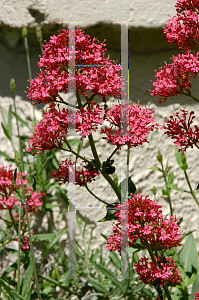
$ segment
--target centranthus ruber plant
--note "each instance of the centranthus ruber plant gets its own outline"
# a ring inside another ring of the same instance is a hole
[[[122,227],[121,226],[122,221],[125,216],[122,213],[121,208],[128,208],[128,224],[126,224],[128,231],[128,239],[129,247],[132,247],[140,249],[147,249],[151,257],[150,259],[145,257],[140,259],[135,266],[136,270],[139,275],[143,283],[152,284],[157,290],[158,294],[162,297],[162,292],[161,288],[164,288],[166,294],[168,299],[172,299],[171,298],[168,288],[169,285],[173,286],[181,282],[182,279],[180,273],[177,268],[175,262],[172,258],[165,257],[166,250],[170,250],[172,248],[180,245],[182,234],[179,229],[178,220],[177,218],[172,216],[166,217],[162,214],[161,205],[158,205],[156,201],[150,200],[148,196],[144,197],[138,193],[134,196],[131,192],[131,198],[124,203],[115,208],[120,211],[115,212],[119,222],[116,225],[113,229],[114,234],[109,237],[107,248],[112,251],[120,251],[123,242],[121,236]]]

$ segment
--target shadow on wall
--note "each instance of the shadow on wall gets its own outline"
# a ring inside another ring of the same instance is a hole
[[[21,28],[12,28],[5,26],[1,27],[0,36],[0,45],[1,49],[0,64],[0,96],[4,97],[6,96],[11,97],[11,94],[9,84],[12,77],[16,79],[16,94],[20,96],[25,100],[28,101],[25,91],[27,91],[27,87],[29,86],[29,82],[27,82],[28,76],[27,64],[23,42],[21,35]],[[154,28],[132,27],[129,30],[129,55],[132,56],[136,54],[143,55],[144,56],[160,52],[164,52],[174,50],[176,51],[177,47],[173,46],[166,42],[166,36],[163,32],[163,28]],[[107,47],[111,52],[111,58],[120,63],[121,28],[121,25],[115,24],[105,24],[100,22],[93,26],[90,26],[86,28],[82,27],[86,34],[90,35],[92,40],[95,37],[102,42],[105,38]],[[30,54],[32,73],[36,75],[40,70],[37,64],[39,60],[40,50],[39,44],[36,38],[34,28],[29,28],[28,39]],[[44,40],[49,41],[51,35],[57,35],[59,30],[63,28],[67,28],[67,25],[50,24],[48,25],[44,25],[42,29]],[[154,70],[156,66],[150,70],[151,74],[151,79],[154,80]],[[40,109],[44,106],[40,104],[36,107]],[[140,84],[138,81],[138,87]]]

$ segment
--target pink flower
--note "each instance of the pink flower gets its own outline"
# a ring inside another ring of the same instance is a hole
[[[121,225],[123,218],[122,212],[124,214],[125,210],[121,210],[122,207],[128,209],[128,224],[125,226],[128,227],[128,233],[129,247],[136,245],[138,238],[140,238],[143,248],[145,248],[147,240],[153,250],[163,250],[170,249],[179,245],[182,234],[179,230],[178,219],[172,216],[168,217],[164,217],[160,209],[162,206],[157,204],[157,202],[149,199],[147,195],[143,200],[143,196],[139,194],[135,195],[131,194],[133,197],[128,200],[125,204],[120,204],[117,208],[116,216],[118,216],[117,224],[113,229],[114,234],[109,237],[107,248],[112,251],[116,251],[120,252],[121,242],[124,243],[121,240]]]
[[[167,257],[166,260],[168,262],[163,262],[160,254],[157,259],[157,263],[159,263],[159,266],[155,265],[154,264],[152,260],[145,257],[140,259],[136,265],[135,263],[135,268],[140,277],[140,279],[143,283],[157,285],[155,284],[159,283],[161,287],[167,283],[173,284],[173,283],[177,284],[181,282],[181,274],[178,270],[175,263],[177,261],[172,261],[172,257],[170,258]]]
[[[106,121],[110,122],[110,128],[105,126],[105,129],[101,129],[101,133],[105,133],[107,136],[102,138],[105,139],[110,143],[115,144],[120,151],[121,149],[121,145],[127,144],[130,148],[135,147],[144,143],[145,142],[149,143],[146,138],[149,132],[154,130],[154,128],[158,130],[158,124],[148,125],[155,122],[155,117],[152,116],[153,111],[149,108],[143,109],[140,108],[139,100],[137,106],[131,105],[124,105],[124,112],[127,116],[128,111],[128,119],[124,117],[124,121],[129,120],[129,135],[120,135],[121,104],[116,106],[112,107],[112,109],[107,112]],[[116,128],[115,134],[113,131],[115,126]]]
[[[8,170],[7,171],[7,167],[0,167],[0,209],[7,209],[11,210],[14,209],[15,205],[19,205],[19,202],[16,196],[15,191],[13,180],[14,174],[14,169],[12,170],[9,168],[13,165],[10,165]],[[39,191],[34,191],[31,196],[29,200],[27,202],[27,210],[30,211],[38,211],[39,206],[43,206],[43,202],[39,200],[44,196],[46,195],[46,194],[42,192],[41,194]],[[31,192],[33,188],[28,188],[27,186],[28,180],[25,179],[26,174],[22,171],[22,181],[24,186],[25,196]],[[16,184],[18,190],[21,186],[21,183],[18,171],[17,173]],[[25,210],[23,203],[22,206]]]
[[[69,120],[73,125],[74,123],[67,109],[63,108],[61,111],[58,104],[58,109],[55,108],[55,103],[53,103],[47,108],[46,108],[46,112],[43,113],[44,119],[35,126],[35,132],[30,139],[31,148],[29,147],[28,151],[36,150],[38,151],[32,155],[42,152],[45,150],[50,150],[58,148],[61,149],[64,141],[68,132],[68,128]],[[101,115],[103,110],[96,102],[92,102],[91,107],[81,108],[81,110],[76,112],[76,129],[80,134],[83,137],[90,135],[92,130],[96,131],[99,124],[102,124],[103,118]]]
[[[52,174],[51,175],[52,179],[53,177],[57,177],[60,178],[56,181],[63,181],[59,184],[68,182],[69,178],[69,170],[74,176],[75,174],[75,180],[77,185],[82,186],[96,179],[93,178],[101,173],[95,169],[91,170],[87,169],[87,170],[82,169],[81,171],[77,170],[75,165],[75,170],[73,166],[75,163],[70,160],[71,159],[67,159],[61,163],[58,171]],[[70,167],[70,171],[69,169]]]
[[[189,115],[188,122],[187,122],[186,118],[189,112],[181,109],[180,111],[173,114],[177,117],[170,116],[170,117],[169,121],[167,118],[167,122],[165,125],[165,122],[161,128],[162,129],[166,129],[168,130],[164,133],[166,134],[171,137],[171,138],[176,140],[175,143],[176,147],[183,147],[180,149],[184,155],[184,153],[188,147],[194,148],[193,147],[193,145],[199,146],[198,144],[199,140],[199,127],[195,125],[195,129],[193,132],[193,130],[190,126],[193,122],[194,117],[195,119],[194,112],[195,111],[191,111]],[[181,113],[182,117],[180,117],[180,112],[181,110]]]
[[[168,20],[168,25],[167,23],[165,30],[164,28],[164,33],[166,33],[166,38],[168,42],[172,44],[177,43],[178,47],[187,50],[193,49],[198,47],[199,33],[199,17],[198,13],[199,5],[197,0],[192,1],[180,0],[178,4],[176,5],[177,9],[177,15],[174,17]]]
[[[151,93],[152,96],[161,96],[161,98],[158,98],[159,103],[165,102],[170,97],[184,94],[189,95],[190,91],[191,83],[189,79],[191,77],[195,78],[199,70],[199,58],[198,60],[199,51],[195,54],[191,54],[191,49],[185,54],[179,54],[175,57],[172,58],[174,63],[168,65],[165,61],[166,66],[160,68],[159,72],[156,71],[156,75],[157,81],[152,83],[154,87],[155,85],[155,89]]]
[[[195,295],[195,300],[199,300],[199,292],[196,292]]]
[[[127,95],[120,90],[124,90],[124,83],[121,79],[121,66],[117,66],[111,59],[104,56],[106,51],[105,44],[98,42],[95,37],[91,43],[90,36],[84,34],[84,32],[78,27],[75,31],[75,39],[76,43],[75,52],[75,64],[103,65],[102,66],[94,67],[84,66],[76,69],[75,75],[76,81],[76,90],[80,91],[87,99],[88,97],[86,91],[92,90],[92,95],[120,97],[121,94]],[[68,90],[69,70],[69,62],[72,57],[68,47],[69,30],[62,29],[62,33],[57,36],[52,36],[48,44],[44,45],[44,50],[43,57],[40,58],[39,67],[45,69],[42,71],[31,81],[31,85],[29,91],[28,98],[38,103],[51,103],[56,102],[59,97],[59,92],[64,92],[65,94]]]

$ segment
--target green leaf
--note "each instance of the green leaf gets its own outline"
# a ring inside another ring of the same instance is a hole
[[[20,194],[17,188],[16,183],[17,169],[18,168],[15,168],[13,180],[15,191],[19,198],[20,199],[22,199]]]
[[[46,209],[50,209],[54,207],[58,207],[62,205],[62,203],[56,204],[46,203],[48,204],[45,204]]]
[[[97,297],[96,299],[96,296],[103,296],[103,294],[99,293],[92,293],[92,294],[82,297],[81,300],[96,300],[99,298]]]
[[[187,164],[183,164],[181,167],[181,168],[185,173],[188,167],[188,165]]]
[[[32,239],[38,239],[40,241],[48,240],[54,237],[54,234],[53,233],[50,233],[46,234],[42,234],[32,235]]]
[[[62,235],[68,231],[68,228],[66,228],[62,230],[57,234],[55,234],[54,238],[53,238],[47,248],[47,251],[50,251],[57,242],[58,242]]]
[[[13,298],[16,300],[20,299],[18,300],[27,300],[25,298],[21,296],[17,293],[15,291],[11,291],[11,295],[15,297]]]
[[[111,251],[109,257],[112,262],[117,269],[120,270],[120,260],[115,252]]]
[[[131,197],[130,193],[133,193],[135,196],[136,192],[136,187],[132,180],[131,181],[131,177],[129,177],[128,180],[128,197]],[[121,187],[123,182],[123,186],[126,182],[126,178],[123,178],[125,179],[121,182],[120,183],[118,187],[119,187],[119,188],[121,192]],[[125,198],[127,197],[124,197],[125,195],[122,196]]]
[[[1,123],[4,133],[11,142],[11,136],[10,138],[9,132],[7,128],[6,129],[4,125],[1,121]]]
[[[191,234],[187,236],[185,243],[183,246],[183,247],[179,253],[179,260],[181,264],[186,272],[192,274],[189,276],[190,278],[193,273],[195,273],[195,270],[198,270],[198,254],[196,244],[196,242],[193,236],[193,234]]]
[[[115,278],[114,279],[114,274],[109,270],[103,266],[99,264],[95,264],[96,269],[97,268],[108,278],[118,287],[119,287],[122,292],[124,292],[124,289],[121,283]]]
[[[23,120],[17,115],[13,112],[11,113],[16,117],[19,122],[21,122],[21,124],[22,124],[28,128],[30,130],[31,130],[29,126],[28,127],[28,123]]]
[[[79,154],[81,150],[83,145],[83,139],[85,138],[82,138],[82,140],[80,140],[78,147],[77,153],[79,156]]]
[[[33,272],[33,264],[31,260],[30,263],[27,270],[26,270],[23,281],[22,292],[21,294],[24,298],[28,292],[30,285]]]
[[[177,162],[180,167],[183,165],[182,160],[182,152],[177,150],[179,150],[179,148],[177,147],[175,147],[175,157]]]
[[[195,293],[199,291],[199,271],[198,271],[193,284],[191,293],[190,300],[195,300]]]
[[[14,299],[15,300],[15,299],[11,293],[13,290],[14,289],[12,289],[1,279],[0,278],[0,283],[8,294],[13,298],[11,299]]]
[[[94,254],[92,253],[90,260],[90,261],[95,263],[98,256],[99,249],[98,248],[96,249]],[[93,252],[93,251],[92,250],[92,252]]]
[[[1,156],[5,157],[7,161],[14,162],[15,162],[15,161],[14,157],[13,159],[8,155],[5,153],[1,151],[0,152],[0,156]]]
[[[168,180],[167,183],[169,184],[173,184],[174,180],[174,171],[171,171],[168,176]]]
[[[176,160],[181,169],[185,172],[187,170],[188,166],[187,162],[186,161],[186,155],[184,154],[182,154],[181,150],[179,153],[178,149],[179,151],[179,148],[175,147],[175,154]]]
[[[117,201],[116,203],[108,204],[106,207],[106,213],[105,217],[98,221],[99,222],[103,222],[112,220],[116,220],[119,218],[115,215],[117,210],[114,207],[118,206],[119,203]]]
[[[172,184],[167,184],[167,188],[168,186],[170,188],[178,191],[190,193],[190,192],[180,188],[179,189],[176,185]]]
[[[157,170],[159,170],[157,171],[163,172],[159,167],[155,166],[148,169]]]
[[[68,139],[68,141],[71,147],[72,147],[77,144],[81,143],[81,141],[82,140],[78,139],[74,138],[76,139]]]
[[[8,126],[7,127],[9,135],[12,141],[12,105],[9,106],[8,117]]]
[[[169,196],[169,192],[163,189],[162,190],[162,195]]]
[[[194,281],[196,277],[196,274],[192,274],[192,275],[189,280],[187,284],[186,283],[186,287],[190,286]]]
[[[109,296],[111,296],[108,290],[105,289],[104,285],[100,283],[93,279],[89,278],[88,277],[88,282],[98,291],[102,293],[103,293],[103,295],[105,294]]]

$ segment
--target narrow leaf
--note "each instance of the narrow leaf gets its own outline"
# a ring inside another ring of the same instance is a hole
[[[95,280],[90,278],[88,278],[88,282],[98,291],[109,296],[110,296],[110,292],[109,294],[108,290],[105,289],[104,285],[101,284]]]
[[[9,135],[12,141],[12,107],[10,104],[8,114],[8,126],[7,127]]]
[[[190,192],[183,189],[177,187],[176,185],[172,184],[167,184],[167,185],[169,188],[183,192],[185,192],[190,193]]]
[[[148,169],[157,170],[159,170],[157,171],[163,172],[159,167],[155,166]]]
[[[28,128],[30,130],[31,130],[28,124],[28,123],[23,120],[17,115],[13,112],[11,113],[16,117],[19,122],[21,122],[21,124],[22,124]]]
[[[31,260],[27,270],[26,270],[23,281],[22,285],[23,283],[22,291],[21,295],[24,297],[28,292],[31,282],[31,280],[33,272],[33,264]]]
[[[122,285],[115,277],[114,279],[114,274],[112,272],[101,265],[99,264],[95,264],[96,267],[99,268],[100,271],[108,278],[118,287],[119,287],[122,292],[124,292],[124,290]]]
[[[16,300],[20,299],[18,300],[27,300],[25,298],[21,296],[17,293],[15,291],[11,291],[11,295],[16,297],[13,298]]]
[[[174,180],[174,171],[171,171],[168,176],[168,184],[173,184]]]
[[[1,123],[4,133],[11,142],[11,137],[10,137],[8,129],[7,130],[2,122]]]

